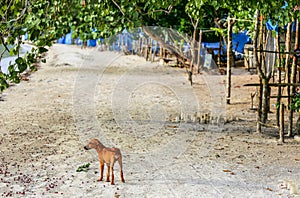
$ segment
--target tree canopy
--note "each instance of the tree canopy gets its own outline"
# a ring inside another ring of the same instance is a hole
[[[275,1],[271,0],[249,1],[246,2],[238,0],[171,0],[139,0],[135,1],[123,0],[77,0],[73,1],[65,0],[54,0],[50,1],[42,0],[2,0],[0,10],[0,44],[4,47],[0,54],[0,61],[5,52],[18,56],[21,43],[22,43],[21,37],[26,33],[36,47],[29,53],[25,56],[17,59],[16,63],[10,66],[8,75],[0,72],[0,91],[6,88],[10,81],[16,82],[20,82],[20,74],[29,68],[34,69],[32,65],[37,58],[41,58],[41,54],[46,51],[46,46],[51,46],[52,42],[63,35],[72,31],[74,37],[79,37],[84,40],[110,36],[121,31],[125,28],[130,29],[135,27],[139,27],[153,25],[158,26],[171,27],[183,32],[193,34],[193,25],[197,24],[196,28],[211,27],[215,25],[223,25],[217,28],[226,28],[226,17],[229,15],[234,18],[240,20],[236,27],[243,29],[249,29],[254,26],[255,12],[258,9],[266,22],[269,18],[280,26],[299,18],[299,8],[297,0],[283,0]]]

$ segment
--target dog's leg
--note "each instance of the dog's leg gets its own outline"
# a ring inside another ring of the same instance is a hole
[[[106,178],[105,182],[109,182],[110,180],[110,166],[111,165],[107,164],[107,171]]]
[[[100,161],[100,176],[98,180],[96,181],[102,181],[103,179],[104,163],[103,161]]]
[[[110,169],[111,175],[111,185],[114,185],[114,176],[113,163],[110,167],[111,171]]]
[[[125,183],[125,180],[123,174],[122,162],[122,158],[121,156],[118,160],[118,162],[120,166],[120,174],[121,182]]]

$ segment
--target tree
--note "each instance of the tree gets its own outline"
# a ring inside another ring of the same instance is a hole
[[[59,0],[48,1],[44,0],[2,0],[0,10],[1,15],[0,24],[0,45],[4,46],[0,53],[0,61],[6,51],[13,55],[17,56],[15,64],[9,65],[9,74],[0,73],[0,92],[9,86],[10,82],[18,83],[21,77],[21,73],[25,71],[29,68],[34,69],[33,65],[36,61],[36,59],[41,58],[41,54],[47,51],[46,47],[51,46],[53,41],[59,38],[63,35],[72,31],[75,38],[79,37],[84,40],[108,36],[115,34],[126,28],[140,27],[146,25],[163,24],[167,26],[171,11],[175,10],[174,14],[179,18],[182,14],[180,7],[184,5],[178,0],[152,0],[154,1],[141,0],[132,2],[128,0],[123,1],[109,0],[102,1],[98,0],[79,0],[77,1]],[[36,47],[30,52],[23,57],[19,57],[19,50],[22,43],[21,37],[26,34]],[[172,26],[175,26],[175,20],[172,20]],[[10,50],[9,46],[14,46]]]

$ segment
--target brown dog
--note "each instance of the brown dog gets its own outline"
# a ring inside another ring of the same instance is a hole
[[[96,150],[98,154],[98,158],[100,162],[100,176],[98,180],[96,181],[102,181],[103,177],[104,163],[107,165],[107,169],[106,182],[109,182],[110,175],[110,171],[112,176],[111,181],[111,185],[114,185],[114,176],[113,167],[115,162],[118,161],[120,166],[120,174],[121,180],[124,184],[125,181],[123,176],[122,163],[122,156],[119,148],[108,148],[103,145],[98,139],[91,139],[87,145],[83,147],[87,150],[92,149],[96,149]]]

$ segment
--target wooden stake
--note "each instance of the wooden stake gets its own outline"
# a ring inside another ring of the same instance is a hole
[[[280,106],[280,124],[279,137],[279,141],[280,143],[284,143],[284,111],[285,105],[281,103]]]

